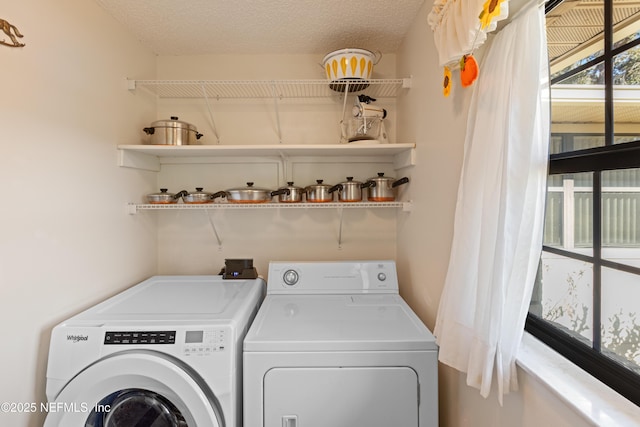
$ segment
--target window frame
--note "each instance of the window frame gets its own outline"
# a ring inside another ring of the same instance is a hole
[[[601,273],[603,268],[609,268],[637,275],[640,283],[640,268],[603,259],[602,254],[601,220],[602,216],[602,182],[601,175],[602,171],[636,168],[640,168],[640,141],[614,144],[613,84],[612,71],[614,56],[639,44],[640,38],[613,49],[613,29],[612,20],[613,0],[604,0],[604,39],[605,43],[603,55],[595,60],[553,79],[551,85],[596,64],[604,61],[605,69],[605,121],[604,126],[605,146],[554,154],[549,155],[549,175],[586,172],[593,172],[593,255],[585,255],[555,247],[543,246],[542,251],[588,262],[593,265],[593,339],[591,343],[572,335],[549,322],[531,313],[527,317],[524,329],[553,349],[640,407],[640,375],[602,353],[601,332],[601,302],[602,290]],[[551,0],[546,4],[546,14],[563,1]]]

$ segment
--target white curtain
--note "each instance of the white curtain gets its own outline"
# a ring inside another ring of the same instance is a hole
[[[467,384],[480,389],[481,396],[488,397],[492,380],[495,371],[500,405],[504,394],[517,387],[515,358],[522,336],[542,244],[549,133],[548,66],[544,14],[543,8],[534,3],[524,9],[496,35],[482,62],[480,76],[474,88],[468,118],[463,167],[456,206],[454,235],[447,276],[438,311],[435,332],[440,349],[439,361],[467,373]]]

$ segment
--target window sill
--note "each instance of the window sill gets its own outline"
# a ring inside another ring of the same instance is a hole
[[[617,393],[563,357],[531,335],[525,332],[517,359],[517,365],[527,373],[548,387],[550,391],[565,402],[571,408],[587,420],[596,425],[616,427],[638,426],[640,418],[640,408]]]

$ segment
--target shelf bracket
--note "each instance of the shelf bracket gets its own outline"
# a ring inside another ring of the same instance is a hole
[[[276,89],[275,82],[272,82],[271,85],[272,96],[274,101],[274,106],[276,115],[277,129],[277,134],[279,143],[282,143],[282,135],[280,119],[279,113],[278,96],[276,92]]]
[[[286,182],[292,181],[292,177],[289,176],[291,168],[291,163],[289,157],[283,152],[279,152],[281,169],[281,176],[279,176],[279,182],[284,183],[288,183]]]
[[[342,238],[343,224],[343,220],[344,208],[340,207],[338,207],[339,219],[338,241],[338,249],[341,250],[342,248]]]
[[[397,170],[408,167],[416,165],[417,161],[417,156],[415,148],[396,154],[393,159],[394,169]]]
[[[212,126],[215,138],[216,138],[217,144],[220,144],[220,140],[215,122],[214,117],[211,106],[210,107],[209,97],[208,97],[204,83],[201,83],[201,87],[208,111]]]
[[[160,171],[160,162],[158,157],[154,155],[126,150],[118,150],[118,165],[121,167],[125,167],[144,170],[152,171],[156,172]]]
[[[204,211],[206,215],[216,239],[218,244],[218,248],[222,250],[222,242],[212,217],[211,217],[209,208]]]

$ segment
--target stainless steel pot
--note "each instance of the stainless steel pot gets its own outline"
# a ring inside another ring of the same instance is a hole
[[[376,202],[390,201],[394,201],[396,197],[396,187],[409,182],[409,178],[404,177],[397,180],[391,177],[385,177],[383,173],[379,172],[377,177],[367,179],[367,183],[371,183],[368,187],[368,200]]]
[[[287,182],[287,186],[281,187],[278,191],[282,190],[284,189],[289,191],[279,194],[278,198],[279,202],[288,203],[297,203],[302,202],[303,196],[305,189],[295,186],[293,181],[289,181],[291,182]]]
[[[329,191],[333,192],[337,191],[338,193],[339,201],[344,202],[358,202],[362,201],[363,195],[363,189],[373,184],[368,182],[364,183],[358,181],[354,181],[353,177],[346,177],[347,181],[338,184],[332,187]]]
[[[160,192],[148,194],[146,197],[148,204],[172,204],[177,203],[180,198],[187,192],[184,190],[174,194],[169,192],[167,188],[161,188]]]
[[[322,203],[331,202],[334,200],[333,193],[329,190],[333,187],[328,184],[324,184],[322,179],[316,180],[316,184],[310,185],[305,188],[306,198],[307,202],[314,203]]]
[[[146,144],[151,145],[200,145],[198,141],[203,135],[199,133],[194,125],[180,120],[176,116],[172,116],[169,120],[159,120],[152,123],[150,127],[143,128],[143,131],[150,136]]]
[[[273,191],[266,189],[254,187],[254,182],[248,182],[246,187],[236,188],[229,189],[223,192],[215,193],[216,197],[219,195],[226,197],[229,202],[236,203],[262,203],[270,201],[274,196],[287,193],[290,191],[286,188]]]
[[[193,204],[197,204],[212,203],[216,197],[221,196],[208,192],[204,191],[203,187],[197,187],[195,192],[187,193],[183,194],[182,197],[184,203]]]

